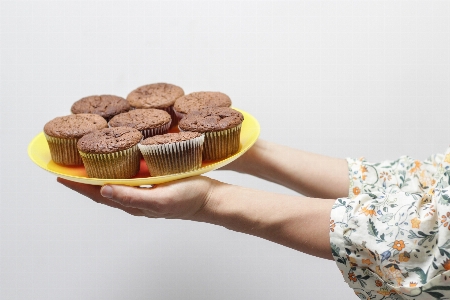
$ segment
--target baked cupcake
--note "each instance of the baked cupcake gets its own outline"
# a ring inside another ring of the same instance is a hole
[[[148,167],[151,176],[160,176],[185,172],[195,170],[201,167],[202,161],[202,152],[204,140],[204,135],[196,132],[180,132],[176,133],[171,133],[150,137],[140,142],[139,148]]]
[[[114,116],[121,113],[126,112],[130,110],[130,104],[123,98],[118,96],[110,95],[93,95],[81,99],[72,104],[71,111],[73,114],[88,113],[97,114],[101,116],[107,120],[109,120]]]
[[[82,136],[92,131],[109,127],[108,126],[106,120],[101,116],[94,114],[75,114],[77,115],[72,115],[57,117],[45,124],[44,129],[44,134],[48,143],[51,156],[52,159],[55,163],[65,165],[82,165],[83,163],[77,149],[77,142]]]
[[[117,115],[109,121],[109,127],[130,127],[134,128],[138,130],[143,134],[144,138],[167,133],[170,127],[171,123],[171,116],[166,111],[157,109],[135,109],[128,112]]]
[[[175,121],[175,115],[173,111],[173,106],[176,100],[180,97],[184,95],[184,90],[180,87],[172,84],[164,83],[153,83],[155,84],[150,84],[139,87],[134,90],[127,95],[127,100],[133,108],[144,109],[152,108],[156,109],[160,109],[164,110],[170,114]]]
[[[139,172],[140,164],[140,153],[138,148],[138,144],[142,139],[142,134],[136,129],[129,127],[114,127],[97,130],[83,136],[77,143],[77,147],[89,178],[107,178],[111,179],[126,178],[130,178],[134,176]]]
[[[175,101],[174,108],[175,113],[180,121],[187,113],[199,110],[203,108],[210,107],[231,107],[232,102],[230,98],[226,94],[219,92],[195,92],[179,98]]]
[[[242,123],[244,119],[243,115],[238,111],[231,108],[223,107],[210,107],[188,113],[180,122],[178,126],[181,131],[189,131],[203,133],[205,134],[205,140],[203,150],[203,160],[217,160],[226,158],[238,152],[240,144],[240,135]]]

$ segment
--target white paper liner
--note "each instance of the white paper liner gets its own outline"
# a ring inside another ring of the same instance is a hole
[[[140,131],[144,137],[144,139],[148,137],[151,137],[155,135],[161,135],[167,133],[168,133],[169,130],[171,125],[172,120],[169,121],[169,122],[158,127],[147,129],[142,130]],[[113,127],[108,122],[108,127]]]
[[[226,158],[238,152],[240,144],[240,135],[242,123],[229,129],[218,131],[209,132],[205,132],[205,139],[202,156],[204,161],[213,160],[218,160]]]
[[[148,145],[138,145],[149,170],[151,176],[160,176],[191,171],[200,168],[202,163],[202,154],[205,135],[202,135],[198,137],[188,140],[166,144]]]
[[[143,134],[144,138],[144,139],[150,137],[157,135],[161,135],[167,133],[168,133],[169,129],[171,125],[171,119],[169,122],[158,127],[142,130],[141,133]]]
[[[133,177],[139,172],[140,166],[140,153],[137,144],[132,147],[124,150],[106,154],[98,154],[86,153],[79,151],[81,157],[83,161],[88,177],[95,178],[120,179]]]
[[[57,164],[68,165],[83,165],[83,162],[78,152],[77,143],[79,139],[73,138],[66,139],[62,138],[53,137],[48,135],[44,133],[48,144],[52,160]]]

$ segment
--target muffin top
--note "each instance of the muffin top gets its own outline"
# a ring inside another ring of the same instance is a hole
[[[172,84],[164,83],[155,83],[142,86],[134,90],[127,95],[127,100],[133,108],[167,108],[173,105],[176,99],[184,95],[184,92],[182,88]]]
[[[158,127],[165,124],[171,122],[171,118],[170,114],[165,111],[158,109],[135,109],[128,112],[122,113],[113,117],[109,122],[110,127],[122,127],[120,126],[130,127],[134,128],[138,130],[143,130]]]
[[[85,153],[106,154],[116,152],[130,148],[140,142],[143,136],[140,131],[130,127],[112,127],[99,130],[96,130],[83,136],[77,143],[77,149]]]
[[[79,138],[88,133],[92,131],[108,127],[107,122],[104,118],[99,115],[95,114],[75,114],[72,115],[57,117],[50,121],[45,124],[44,129],[45,134],[52,137],[69,139],[70,138]]]
[[[242,123],[244,119],[243,115],[240,112],[228,107],[208,107],[210,108],[205,108],[198,111],[194,111],[186,115],[179,123],[179,128],[184,131],[206,132],[223,130],[235,127]]]
[[[145,145],[154,145],[167,144],[184,141],[196,138],[201,136],[203,134],[196,132],[191,132],[185,131],[187,132],[169,133],[161,135],[157,135],[147,138],[140,143],[140,144]]]
[[[175,101],[174,108],[177,112],[186,114],[192,111],[195,111],[207,107],[230,107],[232,103],[230,98],[226,94],[219,92],[195,92],[179,98]]]
[[[115,115],[130,110],[130,106],[128,102],[123,98],[118,96],[110,95],[93,95],[81,99],[77,101],[73,104],[71,108],[71,112],[75,114],[86,113],[98,114],[106,119],[109,119]]]

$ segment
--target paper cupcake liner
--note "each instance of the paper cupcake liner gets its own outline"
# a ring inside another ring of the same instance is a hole
[[[173,111],[176,117],[178,122],[187,115],[186,114],[186,113],[177,112],[173,107]]]
[[[45,136],[48,143],[51,156],[52,159],[55,163],[65,165],[83,165],[83,162],[78,152],[77,145],[78,139],[74,138],[70,139],[59,138],[50,136],[44,133]]]
[[[238,126],[228,129],[220,131],[206,132],[205,135],[205,141],[203,149],[203,160],[218,160],[223,159],[232,155],[238,152],[240,144],[240,135],[242,123]]]
[[[167,144],[149,145],[143,145],[139,144],[139,148],[143,156],[149,170],[151,176],[160,176],[191,171],[200,168],[202,163],[202,153],[204,141],[204,135],[199,136],[199,137],[184,141]]]
[[[173,105],[166,108],[157,108],[163,110],[169,113],[171,117],[172,122],[171,123],[171,127],[173,127],[177,125],[178,123],[178,118],[173,108]]]
[[[161,135],[167,133],[168,133],[169,129],[171,125],[171,121],[169,121],[169,122],[158,127],[142,130],[140,131],[144,137],[144,139],[155,135]],[[108,127],[112,127],[108,121]]]
[[[141,133],[143,134],[144,138],[144,139],[150,137],[157,135],[161,135],[167,133],[168,133],[169,129],[171,125],[171,121],[169,121],[169,122],[158,127],[142,130]]]
[[[79,150],[79,153],[83,161],[88,177],[95,178],[122,179],[134,177],[139,172],[140,166],[140,154],[137,143],[136,145],[128,149],[106,154],[99,154],[85,153]]]

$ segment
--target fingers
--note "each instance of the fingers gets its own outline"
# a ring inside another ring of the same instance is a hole
[[[161,208],[160,202],[162,197],[158,191],[156,191],[156,187],[148,188],[143,188],[127,186],[119,185],[106,185],[101,188],[100,192],[102,196],[107,198],[125,207],[130,207],[148,210],[152,212],[158,213],[162,213]]]
[[[137,216],[144,216],[143,212],[139,209],[134,208],[126,207],[107,198],[103,197],[100,193],[101,186],[85,184],[71,181],[58,177],[57,182],[62,184],[67,187],[89,198],[98,203],[106,205],[111,207],[120,209],[130,214]]]
[[[71,189],[87,197],[88,197],[97,202],[100,202],[103,198],[100,193],[100,186],[84,184],[72,181],[71,181],[58,177],[56,181]]]

